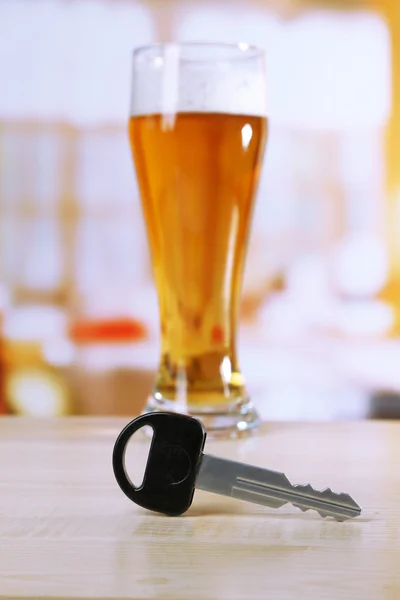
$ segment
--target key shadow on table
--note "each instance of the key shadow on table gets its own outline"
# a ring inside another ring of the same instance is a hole
[[[228,503],[221,504],[210,502],[202,502],[197,505],[192,505],[185,514],[171,518],[176,519],[193,519],[209,517],[233,517],[231,516],[247,518],[256,517],[262,519],[272,519],[275,521],[279,521],[283,520],[288,521],[313,522],[330,523],[337,523],[332,517],[323,518],[315,512],[311,511],[303,513],[293,508],[293,512],[281,512],[277,510],[254,506],[248,507],[237,504],[232,501],[232,504]],[[377,515],[368,511],[365,515],[358,517],[353,520],[349,520],[343,523],[338,523],[339,527],[344,524],[369,523],[380,519]],[[152,513],[153,517],[165,519],[165,515],[158,513]],[[142,513],[148,515],[148,512],[144,508]]]
[[[227,519],[221,519],[221,515],[200,513],[191,516],[189,512],[182,518],[151,518],[132,525],[135,537],[142,537],[153,542],[157,539],[163,539],[167,536],[173,535],[180,539],[206,541],[218,535],[221,544],[226,544],[228,539],[231,543],[238,538],[256,541],[261,546],[273,545],[284,537],[289,544],[297,544],[299,538],[306,543],[322,543],[336,541],[359,544],[361,538],[365,535],[364,522],[355,520],[342,523],[338,523],[332,520],[299,515],[282,515],[269,513],[252,515],[240,514],[227,514]],[[124,529],[126,533],[130,527],[128,524]],[[241,517],[238,521],[237,516]]]
[[[276,520],[290,520],[313,521],[318,521],[322,519],[318,514],[288,513],[280,513],[275,511],[262,513],[263,512],[249,512],[231,509],[228,510],[216,509],[211,504],[210,506],[190,509],[183,517],[188,518],[195,518],[215,516],[223,516],[250,517],[270,518]],[[353,523],[365,523],[374,521],[374,518],[362,517],[358,517],[351,522]],[[334,518],[328,517],[323,520],[323,522],[335,522]]]

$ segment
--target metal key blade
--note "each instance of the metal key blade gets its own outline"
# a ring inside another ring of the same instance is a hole
[[[338,521],[344,521],[361,515],[361,507],[347,494],[337,494],[328,489],[321,491],[315,490],[309,485],[293,485],[283,473],[203,454],[196,482],[196,488],[250,502],[275,508],[279,508],[288,502],[304,511],[315,510],[323,517],[331,516]]]

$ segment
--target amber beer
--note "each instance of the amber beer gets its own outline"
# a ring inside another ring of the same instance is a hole
[[[255,196],[267,134],[267,121],[264,117],[230,114],[181,112],[172,117],[158,114],[131,117],[129,125],[130,140],[153,263],[159,303],[161,332],[161,362],[153,394],[163,402],[177,401],[183,394],[188,406],[200,409],[247,401],[244,381],[238,365],[235,342],[242,276]]]

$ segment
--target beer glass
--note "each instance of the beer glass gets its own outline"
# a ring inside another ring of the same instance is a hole
[[[194,43],[173,43],[140,47],[134,51],[129,136],[151,256],[158,299],[161,338],[158,372],[145,411],[174,411],[195,416],[203,422],[209,434],[219,437],[231,437],[243,431],[253,429],[259,424],[259,417],[248,395],[237,357],[237,334],[242,278],[255,198],[267,135],[266,94],[263,50],[243,44]]]

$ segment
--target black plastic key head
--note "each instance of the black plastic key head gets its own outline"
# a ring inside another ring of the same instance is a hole
[[[128,498],[140,506],[146,509],[172,516],[180,515],[186,511],[192,503],[199,464],[206,438],[206,433],[201,422],[194,418],[176,413],[158,412],[143,415],[130,422],[120,433],[115,444],[113,454],[113,466],[114,474],[119,485]],[[150,426],[153,430],[153,435],[142,484],[138,488],[133,485],[126,471],[125,460],[125,452],[129,441],[133,434],[145,426]]]

